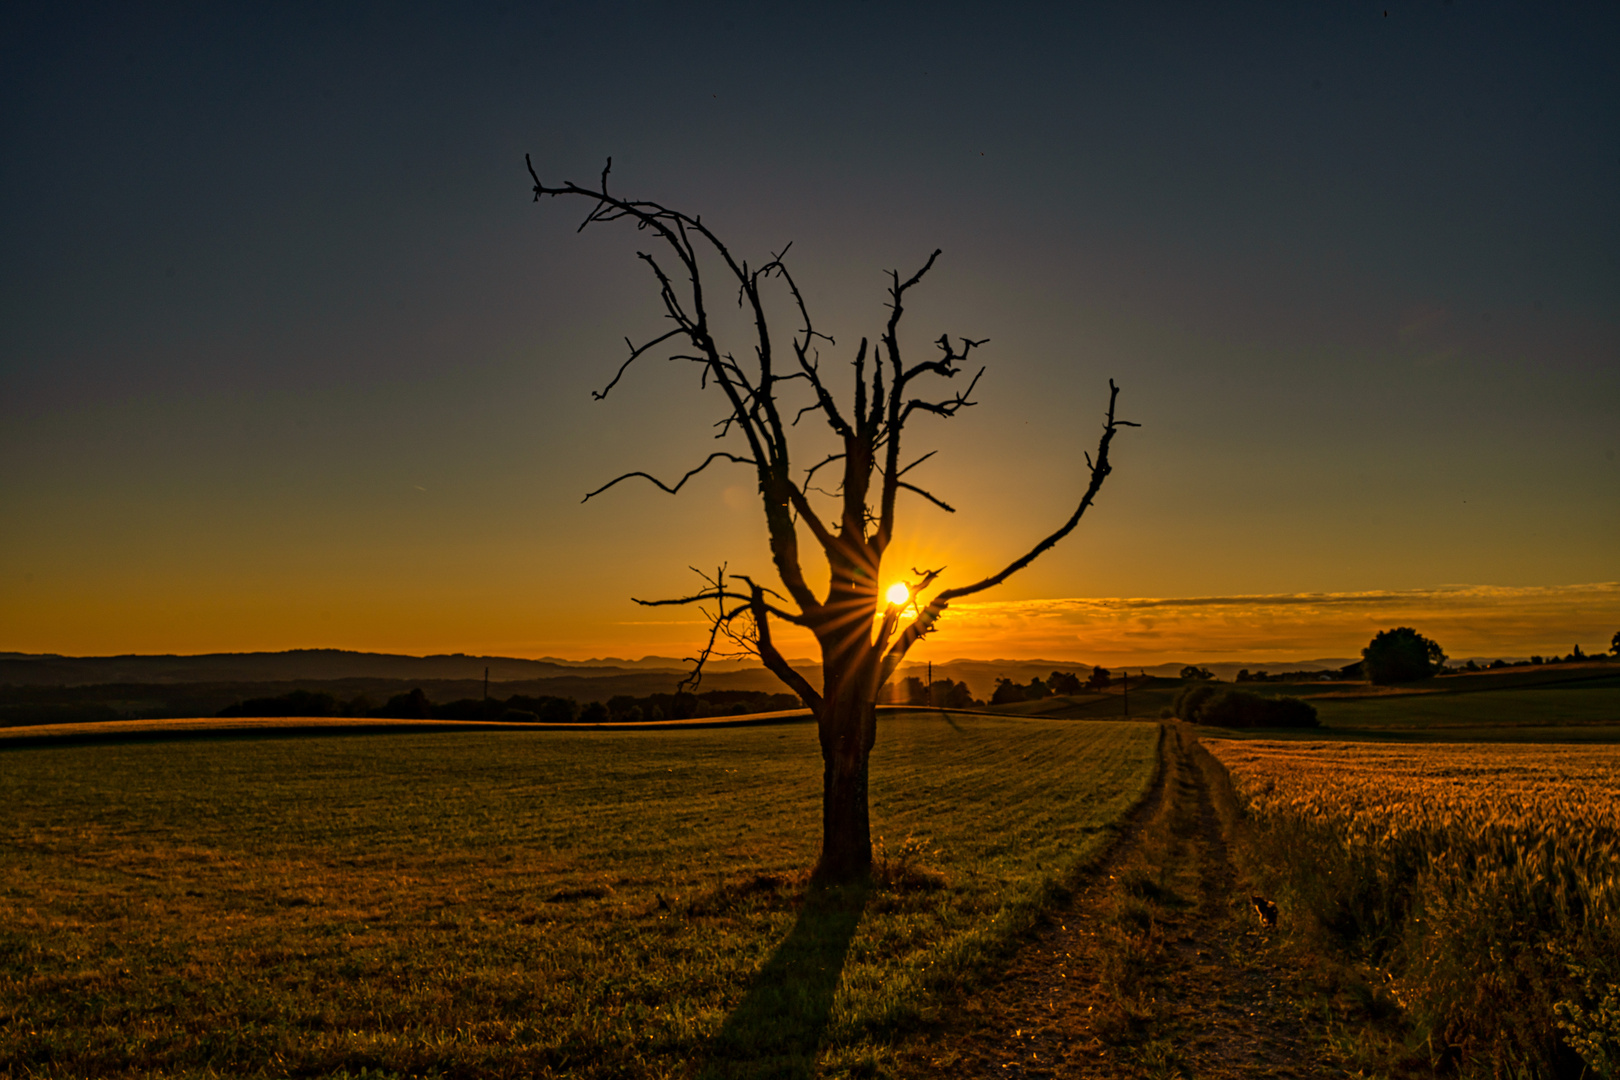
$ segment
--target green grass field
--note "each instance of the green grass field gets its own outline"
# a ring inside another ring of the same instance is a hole
[[[1130,717],[1136,719],[1159,718],[1161,710],[1169,707],[1184,684],[1180,680],[1151,677],[1145,679],[1132,675],[1128,688],[1128,702],[1123,687],[1118,680],[1105,691],[1053,697],[992,707],[998,713],[1055,719],[1115,720],[1124,718],[1128,707]]]
[[[1593,686],[1576,688],[1554,687],[1414,695],[1384,698],[1319,699],[1313,702],[1325,727],[1335,734],[1353,733],[1407,737],[1425,733],[1450,740],[1561,741],[1614,741],[1620,738],[1620,686]]]
[[[1223,737],[1429,740],[1467,742],[1620,742],[1620,675],[1612,664],[1514,667],[1493,672],[1441,677],[1392,688],[1374,688],[1362,684],[1348,690],[1335,685],[1245,683],[1242,688],[1259,694],[1299,696],[1316,707],[1322,728],[1314,731],[1255,730],[1237,731],[1218,729]]]
[[[837,1074],[881,1066],[888,1041],[996,952],[1108,838],[1112,826],[1152,783],[1158,726],[926,714],[883,719],[872,768],[872,819],[889,857],[872,889],[808,891],[804,874],[818,847],[820,762],[811,725],[677,732],[567,732],[230,739],[21,749],[0,752],[0,1074],[15,1076],[439,1074],[449,1076],[802,1075],[817,1060]]]

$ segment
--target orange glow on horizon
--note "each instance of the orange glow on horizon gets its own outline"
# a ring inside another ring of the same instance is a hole
[[[912,650],[909,660],[1048,659],[1117,664],[1235,660],[1269,662],[1355,656],[1377,630],[1408,624],[1438,641],[1452,658],[1566,654],[1578,643],[1587,653],[1603,653],[1620,624],[1620,582],[1542,588],[1456,586],[1419,590],[1169,598],[1065,598],[959,603],[946,610],[936,629]],[[572,660],[691,656],[706,636],[707,622],[685,611],[600,604],[540,612],[485,596],[416,604],[331,596],[317,606],[265,596],[236,598],[230,606],[216,608],[151,594],[126,605],[103,604],[99,619],[85,621],[64,605],[9,609],[25,617],[0,630],[0,651],[78,655],[238,652],[325,648],[418,655],[460,653]],[[785,656],[814,661],[819,657],[814,639],[802,629],[778,623],[772,631]]]

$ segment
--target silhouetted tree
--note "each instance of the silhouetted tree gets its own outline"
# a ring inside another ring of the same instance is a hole
[[[1054,695],[1072,695],[1081,693],[1084,687],[1077,675],[1072,672],[1058,672],[1054,671],[1047,682]]]
[[[1007,678],[998,678],[990,701],[990,705],[1001,705],[1015,703],[1025,700],[1025,692],[1024,687]]]
[[[1099,691],[1110,685],[1111,681],[1111,672],[1100,666],[1095,666],[1086,684],[1088,690]]]
[[[933,359],[905,361],[899,331],[907,295],[933,267],[938,250],[909,278],[890,273],[887,320],[873,349],[864,337],[853,355],[853,393],[841,402],[823,377],[818,346],[835,342],[815,327],[802,294],[779,252],[755,267],[737,257],[701,219],[651,201],[625,199],[608,191],[611,159],[595,187],[545,185],[529,165],[535,197],[579,197],[591,206],[580,227],[623,220],[654,241],[640,256],[655,278],[668,328],[638,345],[627,341],[628,357],[596,398],[606,397],[638,358],[654,352],[698,364],[705,385],[726,400],[718,432],[734,449],[717,450],[670,485],[641,470],[621,475],[586,495],[588,499],[631,477],[644,478],[670,494],[717,460],[746,465],[757,479],[773,565],[783,592],[721,566],[694,595],[641,604],[710,604],[711,633],[690,680],[701,678],[702,665],[721,640],[754,655],[802,698],[816,715],[823,762],[823,839],[816,875],[837,881],[866,874],[871,863],[867,762],[876,737],[875,702],[907,651],[932,628],[952,601],[995,588],[1075,529],[1111,470],[1108,449],[1122,422],[1114,416],[1118,390],[1112,383],[1097,450],[1075,508],[1064,523],[993,575],[952,587],[937,588],[944,569],[911,569],[906,603],[890,603],[883,591],[882,562],[894,535],[902,490],[951,513],[954,508],[908,478],[932,453],[909,460],[901,454],[905,425],[918,416],[950,418],[971,404],[978,373],[958,392],[930,396],[924,388],[931,379],[954,380],[984,341],[940,335]],[[803,627],[817,639],[822,661],[821,686],[814,686],[783,657],[772,640],[772,619]],[[833,452],[806,467],[793,461],[789,431],[806,416],[820,417],[835,439]],[[750,324],[739,347],[728,347],[711,317],[711,299],[735,297]],[[830,571],[825,594],[814,591],[801,563],[800,530],[820,548]],[[840,473],[831,514],[813,498],[817,473],[830,466]],[[780,332],[783,318],[791,320],[792,332]]]
[[[935,680],[930,689],[932,705],[939,708],[968,708],[976,704],[966,681],[954,682],[949,679]]]
[[[1362,652],[1364,670],[1369,681],[1375,684],[1387,684],[1431,677],[1443,667],[1446,657],[1439,645],[1407,626],[1379,632]]]
[[[1620,631],[1617,631],[1611,639],[1610,648],[1610,652],[1617,656],[1620,656]]]
[[[1213,672],[1199,666],[1187,665],[1180,670],[1179,677],[1183,680],[1193,681],[1200,680],[1214,680]]]

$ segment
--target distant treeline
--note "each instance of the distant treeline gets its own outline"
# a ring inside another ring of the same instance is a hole
[[[1299,670],[1271,673],[1264,670],[1251,671],[1247,669],[1240,669],[1235,676],[1234,682],[1294,682],[1360,680],[1364,678],[1362,662],[1358,661],[1337,669],[1325,669]]]
[[[581,706],[573,697],[511,695],[506,698],[464,698],[442,703],[433,702],[419,687],[377,705],[363,695],[344,701],[329,693],[298,690],[279,696],[250,699],[220,709],[218,717],[358,717],[562,723],[602,723],[692,719],[798,709],[803,705],[796,695],[740,690],[718,690],[695,694],[656,693],[641,698],[618,694],[605,703],[593,701]]]
[[[893,704],[943,708],[967,708],[984,705],[982,701],[975,699],[966,682],[954,682],[946,677],[929,683],[915,676],[907,676],[890,686],[886,699]]]
[[[332,681],[308,680],[269,682],[165,683],[116,683],[66,686],[0,683],[0,727],[123,720],[210,717],[224,709],[253,700],[288,696],[297,691],[328,696],[343,707],[361,697],[374,709],[419,686],[432,702],[449,702],[467,698],[483,699],[484,680],[413,681],[358,678]],[[677,679],[666,672],[633,672],[609,678],[568,677],[493,684],[488,690],[503,701],[513,694],[534,698],[553,697],[587,703],[626,696],[641,700],[650,695],[671,694]],[[710,690],[740,690],[776,693],[783,689],[769,672],[721,673],[703,685]]]
[[[1054,671],[1044,680],[1038,677],[1032,678],[1028,684],[1021,685],[1008,678],[998,678],[990,700],[991,705],[1011,704],[1022,701],[1038,700],[1055,695],[1074,695],[1089,691],[1100,691],[1109,686],[1112,680],[1111,672],[1097,665],[1084,681],[1076,673]]]
[[[1584,652],[1578,644],[1573,647],[1572,651],[1561,658],[1557,656],[1546,657],[1539,655],[1532,655],[1529,659],[1510,662],[1498,659],[1482,665],[1473,660],[1468,660],[1465,664],[1448,668],[1452,672],[1473,672],[1513,667],[1597,660],[1620,659],[1620,631],[1615,634],[1615,644],[1611,647],[1612,657],[1601,653],[1590,655]]]

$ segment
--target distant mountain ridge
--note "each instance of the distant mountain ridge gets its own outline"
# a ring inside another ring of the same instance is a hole
[[[193,655],[127,655],[96,657],[70,657],[47,654],[0,654],[0,684],[69,686],[111,683],[186,683],[328,681],[356,678],[404,680],[482,680],[486,667],[491,681],[511,682],[567,676],[583,677],[684,670],[681,660],[649,657],[639,661],[573,663],[549,658],[539,660],[460,654],[415,656],[330,649],[301,649],[281,652],[222,653]]]
[[[417,656],[332,649],[299,649],[276,652],[71,657],[52,654],[0,653],[0,686],[81,686],[105,684],[253,683],[330,682],[347,679],[376,679],[400,681],[482,681],[487,667],[492,684],[566,678],[572,681],[661,674],[681,675],[689,670],[689,661],[652,655],[638,660],[612,658],[572,661],[549,657],[536,659],[460,654]],[[1009,677],[1021,683],[1059,671],[1089,672],[1090,662],[1046,659],[998,660],[955,659],[933,663],[934,677],[968,681],[974,693],[982,698],[992,692],[996,678]],[[1242,668],[1271,670],[1332,669],[1354,661],[1345,657],[1289,662],[1208,662],[1202,665],[1228,681]],[[756,674],[774,686],[774,679],[752,660],[711,661],[705,668],[708,675],[742,677],[751,686]],[[1174,677],[1183,665],[1175,662],[1115,669]],[[819,681],[819,665],[805,659],[791,662],[815,682]],[[906,663],[898,674],[925,677],[927,663]]]

